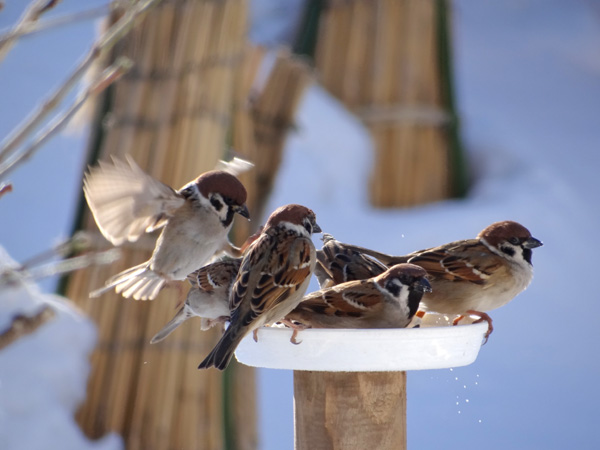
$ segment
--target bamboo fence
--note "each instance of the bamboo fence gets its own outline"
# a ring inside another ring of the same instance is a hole
[[[411,206],[444,199],[452,196],[449,128],[451,117],[445,97],[439,45],[441,41],[437,0],[330,0],[326,4],[320,20],[316,51],[316,64],[322,84],[342,101],[365,122],[372,134],[376,147],[375,166],[371,179],[370,193],[372,204],[381,207]]]
[[[253,217],[258,218],[255,208],[263,204],[268,190],[258,184],[258,180],[272,180],[281,149],[288,124],[308,79],[306,66],[281,53],[264,87],[250,95],[264,52],[246,44],[247,2],[243,0],[165,0],[115,49],[113,57],[126,56],[136,63],[133,70],[113,87],[98,110],[98,122],[103,123],[93,138],[91,160],[130,154],[145,171],[176,189],[203,171],[213,168],[233,139],[237,152],[256,161],[257,169],[241,177],[249,192],[249,206]],[[98,325],[99,343],[91,358],[91,371],[86,400],[77,414],[77,419],[85,433],[95,439],[113,430],[123,436],[128,449],[252,449],[257,447],[254,377],[253,369],[234,364],[224,375],[215,370],[197,371],[197,364],[207,355],[219,336],[219,331],[202,332],[192,319],[160,344],[150,345],[149,340],[174,314],[176,305],[185,299],[185,291],[167,288],[152,303],[125,299],[112,292],[93,300],[88,298],[89,291],[101,286],[108,277],[148,259],[153,247],[153,240],[142,239],[135,244],[126,246],[122,260],[108,268],[97,267],[75,273],[66,281],[64,290]],[[251,231],[239,218],[232,240],[239,245]],[[98,230],[87,209],[83,208],[78,227],[93,231]],[[278,118],[269,127],[257,121],[257,117]],[[291,94],[286,99],[282,89]]]

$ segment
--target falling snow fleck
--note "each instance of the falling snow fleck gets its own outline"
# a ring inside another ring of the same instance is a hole
[[[466,399],[465,402],[468,403],[469,403],[469,399]]]

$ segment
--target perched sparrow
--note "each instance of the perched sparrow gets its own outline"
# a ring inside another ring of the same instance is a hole
[[[150,343],[154,344],[163,340],[180,325],[191,317],[201,317],[201,330],[207,330],[220,323],[225,323],[230,317],[229,304],[229,298],[233,284],[241,263],[242,258],[224,258],[221,260],[208,265],[188,275],[188,279],[192,285],[184,304],[170,321],[151,339]]]
[[[249,248],[243,259],[233,287],[230,299],[231,320],[229,326],[213,350],[199,366],[199,368],[208,368],[213,366],[221,370],[226,368],[239,342],[249,333],[264,325],[273,323],[285,317],[301,300],[308,286],[316,261],[315,250],[310,234],[322,231],[316,222],[315,214],[306,207],[292,204],[281,207],[271,214],[260,236]]]
[[[392,256],[356,246],[341,243],[349,251],[356,251],[375,258],[389,266],[401,263],[411,263],[424,268],[428,273],[433,291],[424,296],[420,306],[427,311],[433,311],[443,314],[461,315],[468,314],[477,315],[489,323],[488,336],[493,329],[491,319],[485,312],[498,308],[506,304],[529,285],[533,277],[532,256],[532,249],[541,246],[542,242],[532,236],[526,228],[514,221],[505,221],[492,224],[479,233],[477,238],[453,242],[433,248],[417,251],[404,256]]]
[[[431,287],[426,278],[427,272],[420,267],[410,264],[398,264],[388,269],[378,276],[364,280],[350,281],[317,291],[305,296],[301,303],[286,317],[287,321],[298,322],[306,327],[319,328],[402,328],[407,326],[416,312],[424,292],[431,292]]]
[[[143,172],[130,157],[125,161],[114,158],[113,163],[101,162],[98,167],[91,168],[84,181],[84,192],[89,206],[102,234],[115,245],[136,240],[143,234],[163,227],[151,258],[142,264],[128,269],[109,279],[104,288],[92,292],[90,296],[95,297],[113,288],[124,296],[143,300],[154,299],[167,281],[185,279],[187,275],[201,267],[217,252],[231,245],[227,238],[235,212],[247,218],[249,214],[246,205],[246,189],[235,176],[225,171],[208,171],[176,191]]]
[[[332,235],[324,233],[322,239],[324,243],[322,249],[317,251],[317,263],[315,269],[315,274],[319,282],[321,289],[349,281],[367,279],[385,272],[388,268],[387,266],[359,251],[348,248],[347,246],[334,239]]]

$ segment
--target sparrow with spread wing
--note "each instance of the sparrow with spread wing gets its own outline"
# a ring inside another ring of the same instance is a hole
[[[136,241],[142,234],[163,228],[151,257],[148,261],[128,269],[110,278],[102,288],[89,294],[94,298],[113,288],[124,297],[151,301],[168,281],[185,279],[187,275],[201,267],[217,252],[232,247],[228,239],[235,212],[249,219],[249,213],[245,204],[247,195],[244,186],[233,174],[223,170],[206,172],[176,191],[145,173],[129,156],[126,161],[116,158],[111,162],[100,162],[98,166],[91,168],[84,178],[84,194],[101,233],[114,245],[119,245],[126,241]]]

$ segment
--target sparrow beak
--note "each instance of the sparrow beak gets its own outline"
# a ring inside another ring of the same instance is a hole
[[[419,291],[426,293],[432,292],[432,288],[428,280],[424,278],[420,279],[415,285],[415,288]]]
[[[322,230],[320,226],[315,222],[313,225],[312,233],[322,233]]]
[[[250,214],[248,209],[246,205],[244,204],[245,205],[237,206],[233,206],[233,211],[248,219],[249,221],[250,219]]]
[[[543,245],[543,243],[539,240],[533,237],[530,237],[522,243],[523,247],[529,249],[531,249],[539,247]]]

